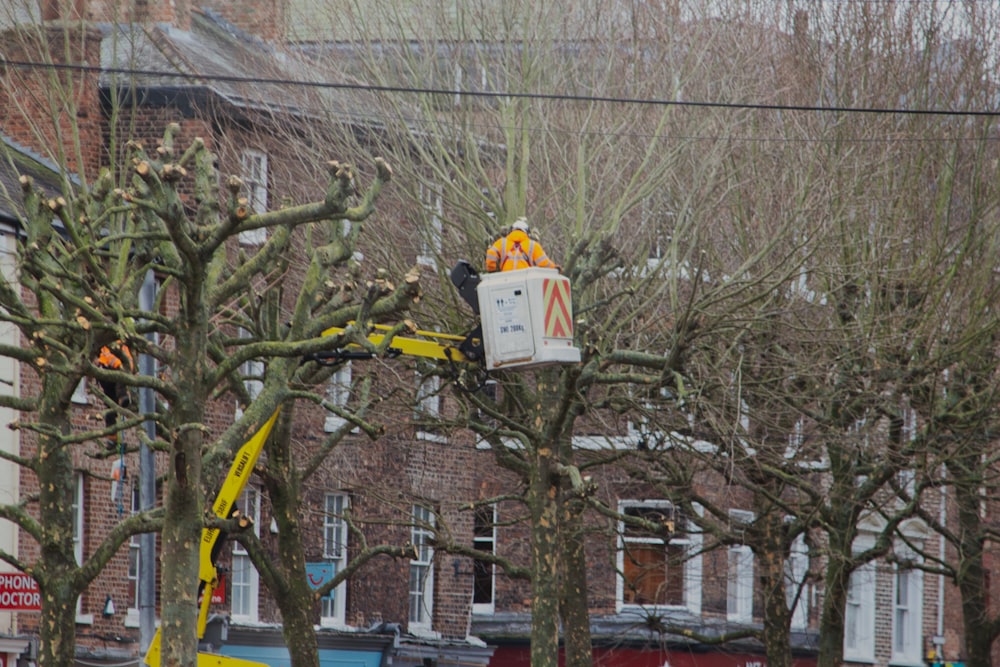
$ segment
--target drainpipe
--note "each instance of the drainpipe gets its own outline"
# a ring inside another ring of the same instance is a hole
[[[139,536],[139,577],[140,647],[141,655],[145,655],[154,636],[156,628],[155,593],[156,577],[156,533],[144,533]],[[155,502],[155,462],[153,451],[142,441],[139,454],[139,504],[142,511],[153,509]],[[151,270],[146,273],[139,295],[140,309],[149,313],[155,305],[156,291],[155,276]],[[152,388],[142,386],[139,390],[139,407],[142,414],[149,415],[155,412],[155,398]],[[139,357],[139,373],[145,376],[155,376],[155,359],[150,355],[142,353]],[[156,429],[152,418],[144,421],[145,433],[150,440],[155,439]],[[156,343],[156,334],[150,333],[145,336],[152,343]]]
[[[940,654],[943,643],[944,631],[944,609],[945,579],[944,574],[938,574],[938,591],[936,629],[935,648],[938,653],[938,660],[943,662],[943,658]],[[946,503],[947,495],[946,486],[942,486],[940,492],[941,499],[940,504],[940,512],[939,521],[942,527],[946,526],[946,520],[947,508]],[[946,542],[943,536],[939,536],[939,562],[944,562],[946,545]]]

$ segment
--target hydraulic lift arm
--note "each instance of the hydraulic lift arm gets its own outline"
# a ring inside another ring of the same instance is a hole
[[[470,334],[463,336],[424,331],[393,337],[387,353],[391,356],[406,355],[468,365],[475,364],[483,368],[491,362],[494,368],[519,366],[525,369],[557,363],[578,363],[580,351],[572,346],[572,314],[568,279],[551,270],[527,269],[505,274],[495,274],[483,279],[468,262],[461,261],[452,269],[450,277],[459,294],[483,320]],[[277,419],[278,410],[238,451],[213,505],[215,516],[225,519],[231,516]],[[215,561],[220,543],[219,529],[206,527],[203,531],[200,547],[198,637],[204,637],[212,594],[219,582]],[[371,358],[374,354],[361,345],[349,344],[342,349],[310,356],[306,360],[329,364],[341,363],[347,360]],[[198,653],[198,667],[267,667],[259,663],[208,653]],[[145,657],[145,663],[151,667],[161,667],[161,636],[158,628]],[[382,344],[392,328],[379,325],[369,332],[366,339],[374,345]],[[322,335],[333,336],[346,332],[344,328],[329,328]],[[480,313],[480,294],[486,294],[485,311]],[[493,345],[484,345],[484,332],[494,338]],[[500,345],[496,344],[500,338],[507,339]]]
[[[243,491],[279,415],[280,407],[238,450],[213,504],[213,513],[221,519],[233,516],[234,508]],[[403,355],[455,362],[471,363],[475,357],[475,345],[481,346],[481,341],[470,342],[470,337],[416,330],[412,336],[395,336],[391,342],[390,355]],[[200,545],[198,635],[199,639],[204,638],[212,595],[219,582],[219,574],[215,564],[221,531],[216,527],[207,527],[202,530]],[[260,663],[209,653],[198,652],[198,667],[267,667]],[[332,363],[355,358],[369,358],[373,356],[359,345],[349,345],[344,349],[313,356],[312,360],[322,363]],[[145,656],[145,663],[151,667],[159,667],[161,663],[161,631],[158,627]],[[378,325],[366,339],[374,345],[382,343],[390,327]],[[324,337],[343,333],[344,329],[335,327],[323,331]],[[461,352],[462,346],[473,350],[472,355]]]

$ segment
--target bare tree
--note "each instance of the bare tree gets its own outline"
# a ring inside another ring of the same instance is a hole
[[[558,571],[575,526],[574,502],[587,487],[573,472],[585,466],[571,445],[575,425],[610,408],[641,414],[643,401],[653,404],[651,424],[701,435],[727,457],[715,462],[685,447],[687,481],[713,471],[748,493],[757,519],[736,537],[723,505],[681,483],[663,491],[688,508],[707,508],[701,526],[721,548],[742,538],[758,553],[770,593],[764,640],[770,663],[789,664],[787,552],[798,535],[806,537],[818,562],[825,562],[820,633],[823,665],[841,661],[845,601],[855,569],[891,552],[900,524],[917,509],[917,498],[894,502],[899,481],[920,466],[930,444],[903,425],[916,387],[943,371],[942,361],[910,359],[907,351],[947,325],[942,299],[955,288],[931,279],[957,260],[943,249],[964,226],[959,210],[992,210],[976,192],[985,182],[956,191],[952,165],[970,164],[970,177],[989,162],[988,143],[965,143],[963,135],[988,137],[990,123],[885,111],[901,108],[989,108],[981,60],[947,35],[956,12],[967,11],[979,41],[992,42],[984,20],[971,5],[950,5],[942,16],[929,7],[838,6],[830,14],[791,2],[775,21],[771,3],[717,3],[719,21],[681,5],[657,15],[649,7],[616,13],[576,6],[516,7],[493,16],[427,3],[411,16],[365,7],[330,18],[341,40],[343,71],[380,85],[391,146],[414,157],[400,179],[417,204],[428,191],[442,197],[442,229],[424,226],[425,239],[443,238],[441,254],[476,256],[501,226],[526,213],[573,282],[583,368],[500,377],[502,404],[469,398],[497,422],[471,426],[493,445],[499,463],[523,476],[533,529],[533,661],[548,665],[555,654],[556,618],[562,613],[570,663],[586,664],[586,638],[583,587]],[[616,107],[610,100],[759,104],[780,109],[713,108],[690,114],[673,106]],[[855,540],[861,526],[878,527],[871,543]]]

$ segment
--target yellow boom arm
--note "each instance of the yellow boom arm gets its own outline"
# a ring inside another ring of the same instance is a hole
[[[392,338],[390,351],[399,354],[441,360],[467,363],[472,361],[460,348],[461,344],[469,338],[465,336],[418,330],[407,336],[396,335]],[[391,327],[384,325],[374,325],[374,331],[367,336],[367,340],[376,345],[381,344]],[[332,327],[323,332],[324,336],[341,334],[346,330],[339,327]],[[351,344],[346,347],[346,351],[361,350],[360,346]]]
[[[244,490],[280,412],[280,407],[258,431],[254,433],[238,451],[213,505],[213,513],[220,518],[228,518],[235,504]],[[412,336],[394,336],[391,351],[400,354],[456,362],[471,361],[457,347],[468,337],[417,330]],[[199,577],[201,590],[197,626],[199,640],[203,637],[206,628],[212,593],[218,585],[218,572],[212,557],[213,550],[219,537],[219,528],[207,527],[201,531]],[[198,667],[268,667],[263,664],[209,653],[198,653]],[[159,667],[161,654],[161,633],[158,627],[144,660],[149,667]],[[375,331],[366,338],[375,345],[382,343],[391,327],[376,324]],[[344,328],[334,327],[323,331],[324,337],[344,333]],[[361,350],[360,346],[349,345],[347,350]]]

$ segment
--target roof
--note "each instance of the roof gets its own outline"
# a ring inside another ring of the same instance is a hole
[[[143,99],[148,103],[155,100],[147,92],[158,91],[173,102],[182,95],[206,94],[218,97],[238,109],[309,115],[324,113],[352,113],[361,106],[358,91],[304,86],[299,82],[308,81],[316,83],[315,72],[306,59],[285,52],[237,28],[209,10],[193,10],[190,31],[163,24],[148,26],[133,24],[105,25],[101,51],[102,76],[101,85],[105,90],[128,86],[147,94]]]
[[[24,211],[21,185],[19,180],[22,175],[31,177],[36,186],[50,196],[56,196],[62,192],[62,178],[58,169],[48,160],[15,142],[0,133],[0,225],[17,225],[24,215]]]

